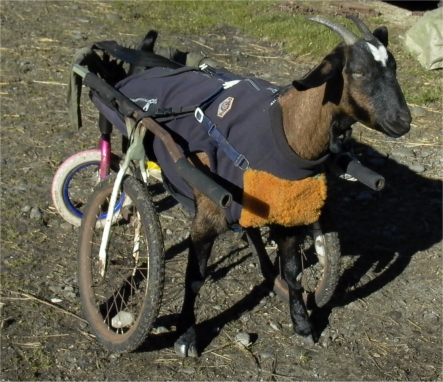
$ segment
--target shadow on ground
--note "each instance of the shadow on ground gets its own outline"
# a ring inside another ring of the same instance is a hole
[[[334,229],[338,231],[343,259],[348,259],[350,264],[343,271],[333,298],[327,306],[313,310],[312,320],[320,334],[328,324],[328,319],[334,307],[344,306],[358,299],[362,299],[381,289],[402,274],[416,253],[428,249],[442,240],[441,202],[442,182],[426,178],[412,171],[406,166],[387,158],[378,161],[376,165],[367,162],[368,158],[363,155],[360,160],[369,167],[386,178],[386,188],[379,192],[373,191],[358,182],[349,182],[336,178],[328,178],[329,188],[328,202]],[[264,281],[231,307],[214,317],[201,323],[197,327],[202,352],[218,334],[212,328],[222,328],[259,304],[260,300],[269,293],[271,286],[268,281]],[[176,338],[176,332],[169,332],[152,337],[137,351],[142,352],[164,349],[172,347]],[[238,264],[234,263],[227,267],[216,268],[216,263],[209,268],[209,277],[215,280],[224,276],[230,269]],[[166,258],[172,258],[187,248],[189,242],[185,240],[170,248],[166,254]],[[156,324],[168,327],[175,324],[178,315],[160,316]],[[354,143],[355,153],[365,153],[373,149],[361,143]],[[363,281],[365,276],[370,275],[369,281]]]
[[[442,182],[426,178],[412,171],[407,166],[402,165],[391,159],[386,159],[377,168],[369,163],[366,165],[386,178],[386,188],[379,192],[373,192],[358,183],[347,185],[341,180],[331,179],[329,200],[334,223],[340,237],[342,257],[350,257],[352,265],[344,270],[341,276],[333,298],[328,306],[319,309],[313,313],[313,320],[321,331],[326,327],[332,308],[346,305],[356,300],[365,298],[384,287],[402,274],[415,254],[428,249],[442,240],[442,212],[441,208]],[[358,144],[355,149],[359,152],[366,152],[371,149],[366,145]],[[364,156],[361,160],[364,164]]]

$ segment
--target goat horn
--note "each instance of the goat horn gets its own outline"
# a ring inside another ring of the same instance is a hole
[[[370,30],[360,19],[353,15],[347,15],[346,17],[354,22],[366,41],[373,41],[377,39],[375,37]]]
[[[349,30],[345,27],[333,21],[319,17],[312,17],[307,19],[315,22],[325,25],[338,34],[342,37],[344,41],[347,45],[351,45],[359,40],[359,39],[353,32]]]

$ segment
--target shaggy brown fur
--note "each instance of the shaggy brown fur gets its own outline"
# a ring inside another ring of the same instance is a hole
[[[326,197],[326,184],[324,175],[317,178],[307,178],[296,181],[283,180],[265,172],[254,170],[247,170],[244,175],[244,183],[243,206],[242,212],[239,224],[244,227],[260,227],[269,224],[279,224],[285,226],[308,225],[318,220],[320,215],[320,211],[324,204]]]

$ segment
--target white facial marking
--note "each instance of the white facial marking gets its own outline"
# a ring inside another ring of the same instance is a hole
[[[370,50],[375,60],[379,62],[384,66],[386,66],[386,63],[388,58],[388,54],[386,48],[382,45],[381,45],[377,47],[372,44],[368,42],[366,43]]]

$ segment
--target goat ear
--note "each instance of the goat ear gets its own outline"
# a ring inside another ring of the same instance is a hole
[[[320,86],[325,83],[330,79],[336,74],[342,70],[343,64],[342,55],[337,51],[335,51],[330,54],[324,58],[324,59],[318,66],[313,69],[300,80],[295,80],[291,83],[297,90],[302,91]]]
[[[373,34],[386,48],[388,45],[388,30],[386,27],[382,26],[374,30]]]

